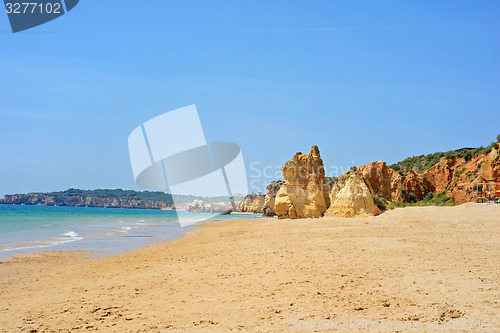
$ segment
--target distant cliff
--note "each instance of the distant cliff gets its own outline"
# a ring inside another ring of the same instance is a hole
[[[265,201],[265,196],[261,194],[249,194],[239,203],[236,209],[236,212],[244,212],[258,214],[263,214],[264,203]]]
[[[208,203],[206,203],[201,200],[194,200],[188,207],[188,212],[195,213],[199,213],[222,214],[230,214],[233,208],[232,207],[231,202]]]
[[[87,207],[121,208],[132,208],[155,209],[172,209],[172,205],[157,201],[116,198],[101,198],[78,196],[71,196],[51,195],[40,193],[27,193],[29,194],[9,195],[5,195],[3,200],[0,199],[0,203],[7,204],[41,205],[52,206],[64,206]]]
[[[275,210],[275,198],[278,191],[285,181],[274,181],[266,187],[266,195],[258,194],[250,194],[245,197],[239,204],[236,209],[236,212],[245,212],[257,214],[262,214],[262,215],[271,217],[276,215]]]
[[[62,206],[89,207],[120,208],[162,209],[174,209],[174,201],[171,194],[162,192],[140,191],[113,189],[81,190],[77,189],[69,189],[65,191],[45,193],[33,193],[23,194],[5,195],[4,199],[0,199],[0,204]],[[224,197],[204,198],[188,195],[174,195],[177,203],[189,203],[197,199],[201,199],[208,203],[221,201]],[[179,208],[185,208],[182,204],[178,207]]]

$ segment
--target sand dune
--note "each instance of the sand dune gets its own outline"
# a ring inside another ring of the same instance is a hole
[[[239,331],[258,332],[287,331],[315,322],[334,323],[360,319],[373,322],[382,321],[394,323],[401,321],[446,323],[448,319],[500,319],[500,206],[466,204],[456,207],[416,207],[393,210],[376,217],[347,219],[331,218],[296,220],[250,220],[217,222],[198,228],[179,240],[150,246],[128,253],[102,259],[89,259],[84,254],[52,253],[25,255],[18,260],[0,263],[0,332],[28,331],[37,332],[92,330],[134,332],[194,331],[200,332]],[[362,331],[384,331],[368,327]],[[424,327],[421,331],[436,331]]]

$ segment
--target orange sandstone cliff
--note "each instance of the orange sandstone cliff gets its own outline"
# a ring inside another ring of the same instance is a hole
[[[428,192],[438,193],[445,192],[447,197],[452,198],[455,204],[471,201],[475,199],[476,193],[474,189],[474,184],[485,182],[500,182],[500,148],[498,144],[490,153],[478,155],[468,160],[461,157],[453,157],[449,159],[444,159],[422,173],[410,172],[403,174],[388,167],[385,162],[377,161],[358,167],[354,172],[364,180],[372,194],[390,201],[401,201],[406,202],[423,200]],[[341,176],[337,182],[341,182]]]

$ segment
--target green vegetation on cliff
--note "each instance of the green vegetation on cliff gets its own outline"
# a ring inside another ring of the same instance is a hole
[[[179,202],[184,203],[190,203],[196,199],[204,201],[206,203],[214,203],[228,200],[226,197],[200,197],[192,195],[171,195],[171,194],[159,191],[140,191],[117,189],[105,189],[85,190],[70,188],[70,189],[63,191],[44,193],[15,194],[20,198],[33,196],[35,194],[41,194],[55,197],[53,198],[59,199],[71,197],[75,197],[105,199],[119,199],[143,201],[149,201],[165,203],[170,206],[174,204],[172,196]]]
[[[395,201],[390,204],[391,208],[401,207],[414,206],[453,206],[455,201],[451,198],[446,196],[446,190],[435,195],[433,192],[428,192],[423,200],[419,201],[409,202]]]
[[[339,177],[333,177],[335,176],[330,177],[326,176],[325,179],[325,184],[329,186],[331,186],[337,181]]]
[[[172,206],[173,202],[171,194],[166,193],[159,191],[136,191],[132,190],[112,189],[107,189],[85,190],[71,188],[64,191],[45,193],[45,194],[56,197],[60,196],[85,197],[90,197],[102,199],[107,198],[121,199],[138,200],[148,200],[166,203],[167,204]]]
[[[379,209],[383,211],[387,209],[387,207],[389,204],[387,200],[383,198],[381,198],[377,196],[374,195],[372,196],[375,204]]]
[[[450,159],[456,157],[463,158],[467,161],[481,154],[488,154],[496,146],[498,141],[500,144],[500,133],[497,137],[497,142],[492,142],[489,146],[485,147],[482,146],[478,148],[465,148],[443,152],[438,152],[431,154],[410,157],[389,166],[389,167],[398,172],[405,174],[411,171],[422,173],[438,163],[442,159]]]

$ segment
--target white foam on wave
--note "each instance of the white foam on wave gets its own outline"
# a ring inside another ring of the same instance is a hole
[[[122,227],[118,230],[121,232],[124,232],[125,233],[134,228],[129,226],[128,226],[126,227]]]
[[[28,249],[41,248],[56,245],[58,244],[44,244],[42,245],[27,246],[23,247],[16,247],[10,248],[0,249],[0,252],[5,251],[19,250]]]
[[[118,235],[127,233],[128,232],[133,229],[138,228],[138,226],[121,226],[123,227],[118,227],[115,229],[106,231],[103,235],[106,237],[118,236]]]
[[[79,236],[75,231],[68,231],[64,233],[62,233],[62,236],[76,238],[80,237]]]
[[[59,238],[59,241],[52,245],[67,243],[84,239],[78,235],[75,231],[67,231],[61,234],[63,237]]]
[[[208,220],[208,218],[183,218],[182,221],[182,223],[186,223],[191,224],[197,223],[204,222]]]
[[[82,240],[83,238],[78,235],[75,231],[67,231],[60,234],[62,237],[57,238],[57,240],[52,240],[38,241],[38,244],[29,245],[25,246],[17,246],[8,248],[0,249],[0,252],[3,251],[21,250],[38,248],[42,248],[49,247],[61,244]]]

